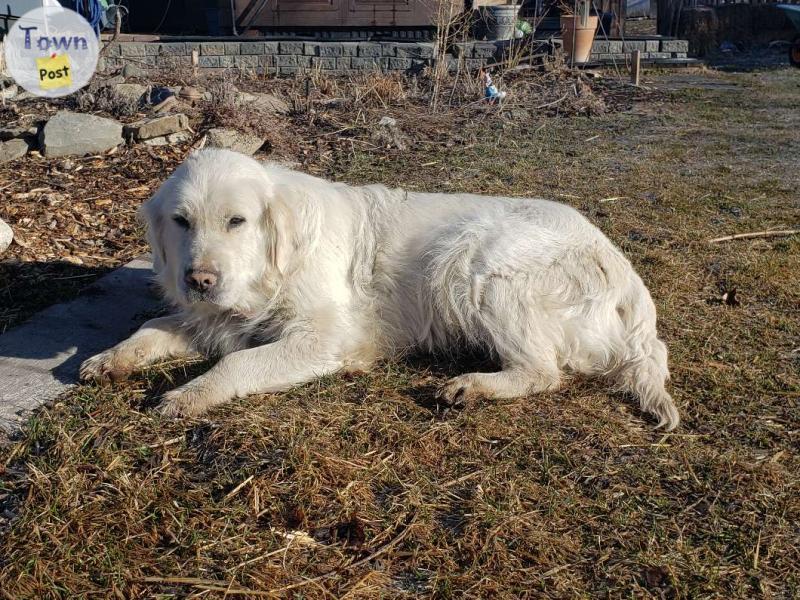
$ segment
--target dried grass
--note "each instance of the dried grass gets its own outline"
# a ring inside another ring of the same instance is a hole
[[[289,393],[239,400],[199,420],[167,421],[150,411],[161,392],[202,372],[208,365],[163,364],[117,388],[80,387],[29,421],[17,442],[0,450],[0,590],[9,598],[117,597],[488,598],[656,597],[667,598],[793,598],[800,593],[798,406],[800,391],[796,275],[800,270],[800,239],[788,238],[707,244],[706,240],[723,234],[786,227],[799,220],[798,90],[792,73],[734,77],[739,89],[694,89],[670,94],[637,92],[587,81],[608,111],[591,119],[564,100],[537,111],[579,84],[564,74],[505,83],[528,91],[503,108],[469,103],[455,92],[450,111],[426,112],[425,80],[407,86],[405,99],[388,83],[381,92],[327,105],[350,84],[317,81],[306,96],[303,81],[281,83],[304,99],[291,119],[304,169],[353,182],[380,182],[417,189],[548,196],[572,204],[600,226],[629,256],[654,294],[671,357],[674,395],[685,419],[679,432],[664,436],[643,423],[636,408],[598,382],[577,380],[558,393],[511,401],[478,403],[466,411],[446,411],[435,403],[434,391],[447,377],[465,370],[493,368],[481,357],[412,357],[380,366],[369,374],[325,378]],[[133,186],[153,187],[182,156],[178,148],[163,157],[137,149],[124,151],[110,180],[121,197],[128,167]],[[407,151],[370,145],[371,124],[384,115],[393,116],[412,139]],[[11,253],[35,258],[45,251],[44,205],[16,200],[14,222],[31,217],[30,236],[44,241]],[[28,174],[27,182],[4,180],[3,194],[24,193],[49,175],[52,161],[30,159],[13,167]],[[130,197],[105,218],[124,225],[141,197]],[[78,173],[66,189],[79,202],[89,181]],[[737,307],[718,301],[731,288],[737,288]],[[85,259],[113,257],[103,245]]]
[[[142,109],[139,100],[118,93],[114,88],[109,86],[97,87],[92,86],[78,91],[68,98],[68,107],[79,112],[102,113],[114,118],[120,118],[124,119],[135,115]]]
[[[254,108],[245,101],[239,89],[233,82],[233,78],[227,75],[221,78],[211,80],[206,84],[210,99],[202,106],[203,127],[222,127],[259,135],[264,138],[270,151],[280,154],[290,152],[296,147],[287,120],[271,111]]]

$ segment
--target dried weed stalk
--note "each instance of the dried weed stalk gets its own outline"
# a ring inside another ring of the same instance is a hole
[[[226,75],[207,84],[208,100],[204,105],[202,111],[205,127],[223,127],[261,136],[272,150],[278,150],[281,155],[293,154],[296,144],[296,136],[290,130],[290,122],[284,117],[269,110],[257,108],[247,101],[234,82],[234,77],[239,77],[240,82],[245,80],[239,75]]]
[[[141,101],[130,96],[123,95],[111,86],[98,87],[90,86],[81,90],[70,96],[67,102],[69,107],[80,112],[104,113],[116,118],[127,118],[136,115],[141,107]]]
[[[469,32],[470,24],[469,13],[463,10],[463,3],[453,0],[437,0],[435,17],[436,33],[436,43],[434,55],[434,62],[431,75],[433,85],[430,98],[430,106],[432,111],[436,112],[440,106],[442,90],[450,74],[451,65],[448,60],[448,51],[453,44],[465,41]],[[454,65],[457,73],[461,70],[462,64],[459,60],[458,65]]]

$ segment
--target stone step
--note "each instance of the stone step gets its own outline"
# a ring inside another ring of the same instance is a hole
[[[53,400],[77,383],[79,365],[87,358],[114,345],[132,333],[141,323],[159,310],[161,302],[151,290],[149,283],[152,275],[152,266],[148,258],[144,257],[132,261],[95,282],[81,296],[70,302],[54,305],[35,315],[29,321],[0,335],[0,442],[4,435],[13,434],[32,411]]]

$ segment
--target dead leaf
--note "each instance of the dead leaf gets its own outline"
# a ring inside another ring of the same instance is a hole
[[[654,567],[646,567],[644,570],[644,576],[646,584],[650,588],[658,588],[663,587],[669,583],[669,572],[664,567],[656,566]]]
[[[331,537],[333,542],[344,542],[345,545],[362,546],[366,539],[363,522],[354,515],[349,521],[337,525],[331,528]]]
[[[23,248],[27,249],[31,246],[29,242],[22,237],[20,236],[18,232],[15,232],[13,240],[14,243]]]
[[[292,506],[287,510],[285,518],[287,526],[292,529],[298,529],[305,524],[306,518],[306,514],[304,510],[301,506]]]

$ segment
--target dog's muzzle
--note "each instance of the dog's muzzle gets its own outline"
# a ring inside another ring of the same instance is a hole
[[[189,299],[194,301],[201,300],[209,300],[214,297],[219,287],[220,277],[219,272],[208,269],[187,269],[184,277],[184,281]]]

